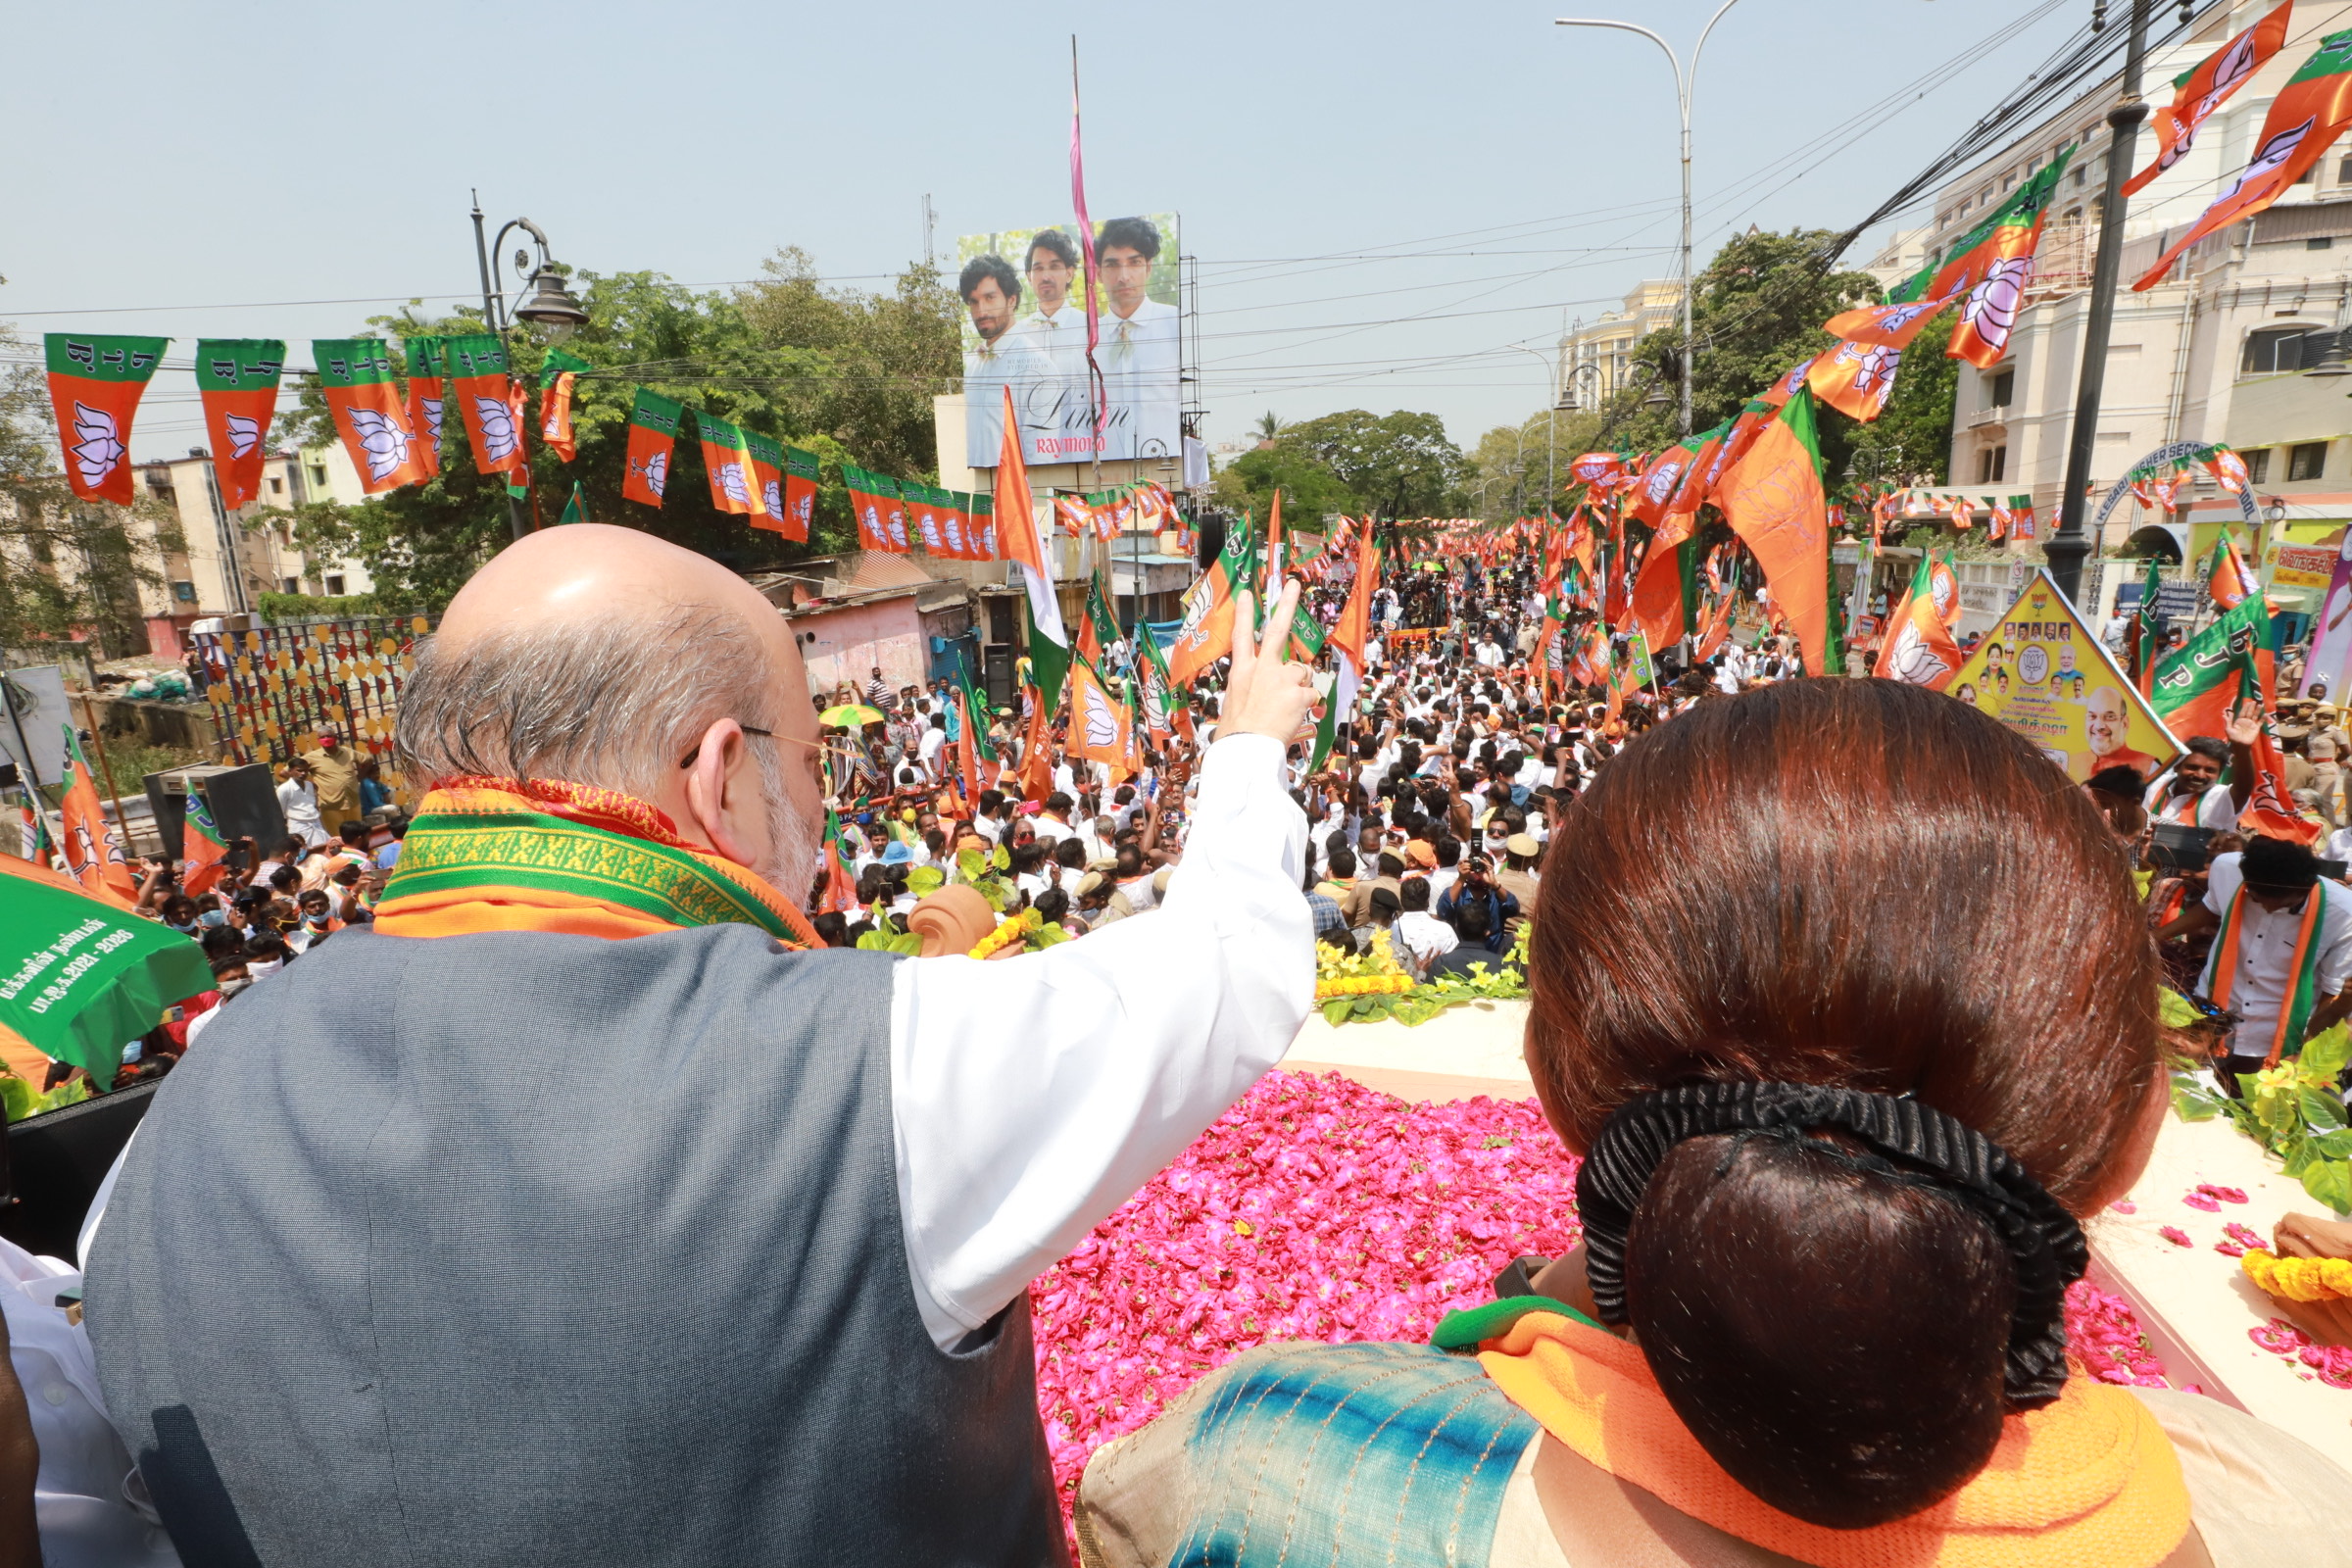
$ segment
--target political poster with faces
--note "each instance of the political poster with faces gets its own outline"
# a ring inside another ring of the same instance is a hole
[[[2029,740],[2079,783],[2109,767],[2129,764],[2149,780],[2169,765],[2182,749],[2044,569],[2036,574],[1976,647],[1944,692],[1975,707]]]

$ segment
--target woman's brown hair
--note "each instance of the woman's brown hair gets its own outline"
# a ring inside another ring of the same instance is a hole
[[[2097,1200],[2159,1084],[2156,954],[2108,826],[2087,796],[2029,744],[1964,704],[1900,682],[1828,679],[1783,683],[1699,707],[1631,743],[1570,808],[1546,865],[1531,956],[1533,1062],[1546,1111],[1572,1148],[1588,1149],[1620,1103],[1680,1082],[1782,1081],[1912,1096],[1986,1135],[2078,1214]],[[1626,1308],[1662,1389],[1702,1446],[1752,1493],[1786,1511],[1826,1525],[1856,1528],[1919,1511],[1975,1475],[1998,1439],[2012,1282],[2008,1257],[1985,1221],[1944,1196],[1785,1142],[1709,1136],[1674,1148],[1636,1207],[1626,1252]]]

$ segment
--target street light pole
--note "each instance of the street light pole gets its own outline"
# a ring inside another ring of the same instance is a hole
[[[1687,71],[1673,49],[1659,33],[1640,24],[1618,21],[1584,19],[1555,19],[1555,25],[1616,28],[1649,37],[1667,56],[1675,75],[1680,113],[1682,314],[1683,336],[1681,374],[1681,434],[1692,434],[1693,275],[1691,128],[1691,105],[1697,66],[1706,41],[1714,26],[1738,0],[1723,0],[1698,36]]]
[[[1536,356],[1544,366],[1547,373],[1547,417],[1545,513],[1549,515],[1556,493],[1556,471],[1554,455],[1556,451],[1556,416],[1560,399],[1559,380],[1550,361],[1545,359],[1539,350],[1523,344],[1511,344],[1507,347]]]
[[[2151,0],[2132,0],[2121,100],[2106,114],[2111,135],[2101,212],[2102,230],[2094,266],[2078,392],[2071,430],[2058,528],[2043,549],[2052,577],[2067,599],[2079,605],[2082,563],[2091,548],[2083,529],[2103,392],[2104,372],[2119,276],[2127,199],[2122,189],[2133,160],[2137,128],[2150,111],[2140,96]]]
[[[552,260],[545,232],[525,217],[503,224],[494,241],[485,241],[484,216],[475,191],[471,215],[482,291],[485,328],[497,334],[506,353],[509,373],[513,375],[510,323],[502,291],[495,286],[492,256],[511,231],[520,227],[537,243],[538,266],[529,278],[536,292],[514,312],[514,318],[543,326],[551,339],[561,341],[590,319],[587,311],[569,291]],[[518,540],[531,530],[521,503],[509,489],[511,537]],[[518,274],[529,262],[527,254],[517,251],[516,264]]]

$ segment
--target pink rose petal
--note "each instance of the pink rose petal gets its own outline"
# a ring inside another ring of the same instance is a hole
[[[2159,1234],[2171,1244],[2180,1248],[2189,1248],[2193,1246],[2191,1238],[2183,1231],[2176,1227],[2165,1226],[2160,1228]]]
[[[2201,1191],[2197,1191],[2184,1196],[2182,1201],[2189,1206],[2208,1212],[2218,1212],[2221,1204],[2217,1199]]]
[[[2129,1215],[2137,1213],[2137,1204],[2128,1200],[2118,1200],[2109,1205],[2113,1211]]]

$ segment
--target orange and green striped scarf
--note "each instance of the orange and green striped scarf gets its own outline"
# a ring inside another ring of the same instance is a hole
[[[2294,988],[2280,1010],[2264,1064],[2266,1068],[2277,1066],[2282,1057],[2300,1054],[2307,1026],[2318,1002],[2317,972],[2319,954],[2314,938],[2327,896],[2325,881],[2313,886],[2305,903],[2290,964]],[[2241,913],[2247,896],[2242,884],[2231,900],[2213,943],[2207,999],[2218,1008],[2228,1008],[2240,957]]]
[[[621,793],[554,780],[460,777],[428,792],[415,819],[376,911],[375,930],[390,936],[428,937],[518,930],[583,935],[615,940],[720,922],[756,925],[794,950],[822,947],[805,914],[751,870],[682,840],[668,817],[648,804]]]

